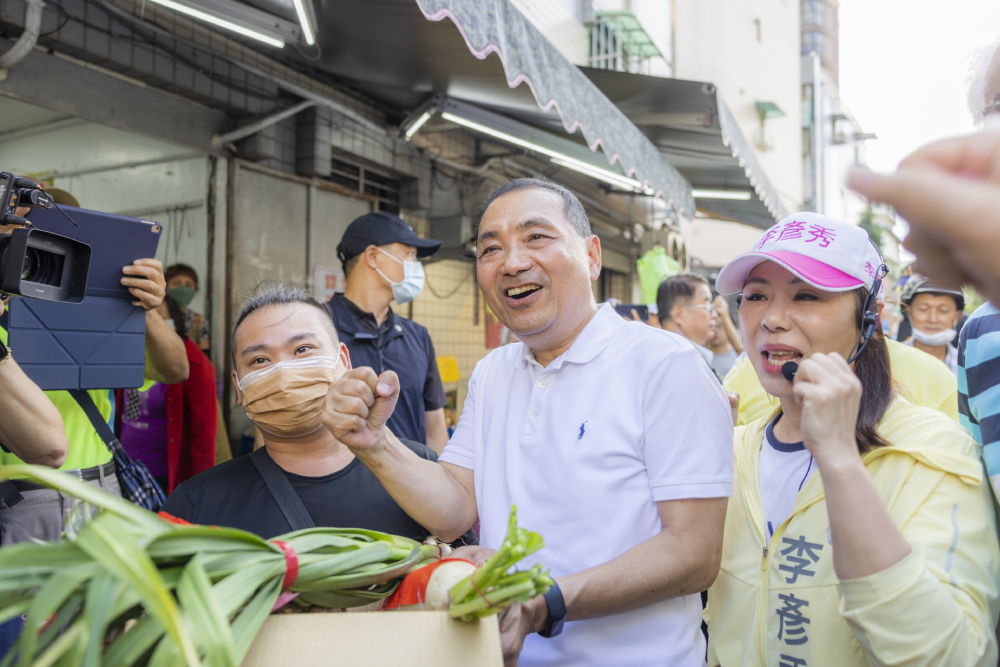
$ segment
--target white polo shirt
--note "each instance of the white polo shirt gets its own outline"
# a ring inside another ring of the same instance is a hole
[[[480,362],[473,373],[460,423],[439,460],[474,470],[476,498],[481,522],[481,545],[497,549],[504,538],[511,505],[517,505],[519,525],[542,534],[546,545],[520,567],[542,561],[556,578],[606,563],[662,531],[656,501],[731,496],[733,473],[733,426],[728,400],[705,360],[680,336],[642,324],[626,322],[605,304],[564,354],[543,369],[522,342],[497,349]],[[651,665],[704,666],[705,645],[700,631],[701,601],[696,594],[603,618],[569,623],[555,640],[529,635],[519,662],[524,667],[539,665],[645,667]]]

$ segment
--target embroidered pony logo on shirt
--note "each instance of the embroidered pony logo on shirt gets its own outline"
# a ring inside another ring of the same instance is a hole
[[[577,438],[578,441],[583,439],[582,438],[584,437],[585,433],[585,424],[589,422],[589,420],[587,420],[581,424],[579,434]]]

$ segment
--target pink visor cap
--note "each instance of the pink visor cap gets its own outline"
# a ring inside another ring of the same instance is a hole
[[[757,241],[752,251],[739,255],[727,263],[720,272],[716,281],[716,290],[721,294],[733,294],[741,292],[751,270],[763,261],[774,261],[807,283],[821,290],[836,292],[851,290],[864,287],[870,291],[883,262],[882,258],[865,230],[830,217],[804,211],[788,217],[766,231]],[[878,295],[880,299],[885,291],[883,287]]]

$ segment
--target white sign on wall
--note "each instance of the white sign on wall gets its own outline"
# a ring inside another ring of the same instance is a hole
[[[315,299],[321,303],[324,303],[332,297],[334,293],[343,293],[346,289],[346,279],[342,268],[338,267],[315,266],[314,268],[313,281],[313,295]]]

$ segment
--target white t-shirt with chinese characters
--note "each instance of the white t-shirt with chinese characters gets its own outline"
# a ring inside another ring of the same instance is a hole
[[[556,578],[606,563],[662,531],[657,501],[731,496],[733,475],[732,422],[728,400],[703,358],[681,336],[620,318],[610,306],[602,306],[569,349],[543,369],[525,344],[519,343],[494,350],[478,364],[471,378],[459,426],[439,460],[472,470],[481,525],[480,544],[494,549],[502,545],[512,504],[517,506],[519,526],[542,534],[546,547],[523,561],[521,569],[542,562]],[[701,596],[693,594],[602,618],[567,623],[561,636],[551,639],[528,635],[519,661],[522,667],[549,665],[588,667],[704,666],[705,646],[700,630]]]
[[[774,435],[773,428],[782,415],[778,414],[767,426],[761,447],[759,463],[759,482],[765,522],[764,531],[768,542],[777,529],[791,514],[799,491],[808,479],[816,473],[817,467],[810,452],[806,450],[802,442],[788,444],[781,442]]]

